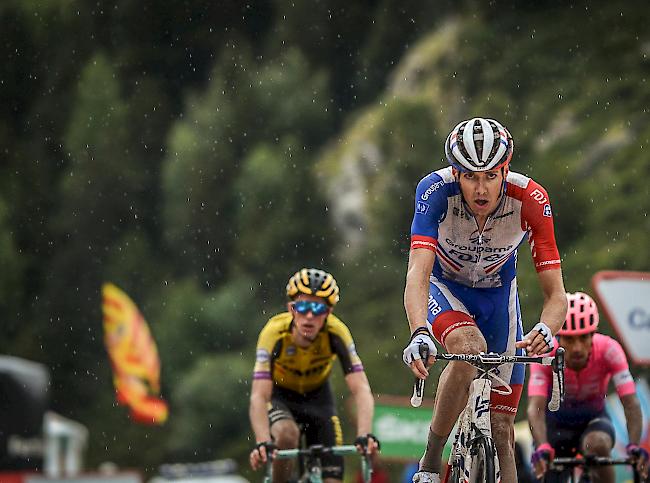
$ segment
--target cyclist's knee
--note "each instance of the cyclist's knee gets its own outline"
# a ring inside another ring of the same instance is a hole
[[[446,348],[448,352],[462,354],[476,354],[487,351],[487,344],[483,336],[477,326],[471,327],[467,326],[450,333],[446,339]]]
[[[290,420],[281,420],[272,425],[272,433],[274,440],[276,446],[281,449],[286,449],[295,448],[298,446],[300,437],[300,429],[294,421]]]
[[[582,449],[585,454],[599,456],[609,456],[613,446],[613,442],[611,438],[607,433],[600,431],[592,431],[585,435],[582,444]]]

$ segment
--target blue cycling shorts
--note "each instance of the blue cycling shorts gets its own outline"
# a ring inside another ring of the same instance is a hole
[[[461,315],[466,313],[479,329],[486,341],[488,351],[511,355],[524,355],[523,349],[515,349],[515,343],[523,338],[523,333],[516,278],[500,287],[473,288],[431,275],[430,282],[427,317],[430,328],[437,340],[444,346],[445,339],[455,328],[473,324]],[[525,373],[524,365],[505,364],[499,368],[498,376],[513,385],[523,385]],[[450,317],[454,313],[459,314]]]

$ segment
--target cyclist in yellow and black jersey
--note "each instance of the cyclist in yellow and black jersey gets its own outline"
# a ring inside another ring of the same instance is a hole
[[[273,316],[260,333],[257,349],[257,357],[254,372],[254,379],[272,379],[278,387],[303,394],[314,391],[327,382],[335,359],[338,356],[345,374],[363,371],[363,366],[356,352],[353,340],[349,330],[342,321],[332,314],[328,314],[325,325],[305,349],[295,344],[292,332],[295,325],[291,311]]]
[[[342,445],[342,432],[329,382],[329,378],[334,361],[338,356],[345,376],[345,380],[357,406],[357,445],[374,453],[378,448],[378,442],[371,432],[374,401],[367,378],[350,332],[346,325],[331,312],[339,297],[339,289],[332,275],[317,269],[302,269],[291,277],[287,286],[288,311],[272,317],[260,332],[257,347],[249,414],[257,445],[250,453],[250,463],[254,470],[267,461],[267,452],[273,448],[286,449],[298,447],[301,425],[308,444]],[[322,458],[323,476],[326,482],[341,482],[343,475],[343,457],[328,455]],[[291,471],[291,460],[274,461],[274,481],[287,481]]]

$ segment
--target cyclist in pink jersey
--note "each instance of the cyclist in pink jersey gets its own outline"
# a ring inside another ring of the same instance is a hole
[[[539,365],[531,365],[531,374],[528,384],[528,419],[536,446],[532,461],[537,478],[542,477],[547,470],[548,464],[555,456],[575,456],[578,452],[584,455],[609,456],[615,441],[615,431],[605,409],[605,400],[610,379],[614,382],[615,387],[624,409],[629,437],[628,453],[637,459],[637,468],[645,475],[649,453],[638,445],[641,437],[642,416],[634,382],[629,370],[625,354],[619,343],[610,337],[596,332],[599,320],[598,308],[592,298],[583,293],[578,292],[567,294],[569,308],[564,326],[559,332],[559,345],[566,349],[566,366],[565,373],[566,391],[565,400],[557,412],[546,411],[546,402],[550,394],[552,377],[550,368]],[[614,467],[603,466],[593,471],[593,481],[615,482]],[[552,475],[547,475],[547,482]]]

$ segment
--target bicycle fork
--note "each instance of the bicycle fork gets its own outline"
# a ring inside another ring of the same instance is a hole
[[[474,483],[475,477],[472,471],[476,464],[479,457],[478,452],[478,440],[485,440],[485,444],[491,447],[494,457],[494,463],[495,481],[500,482],[500,470],[492,435],[490,417],[490,399],[492,383],[489,379],[480,377],[473,380],[467,404],[459,418],[459,426],[455,436],[453,445],[448,464],[451,468],[455,467],[458,480],[464,483]]]

